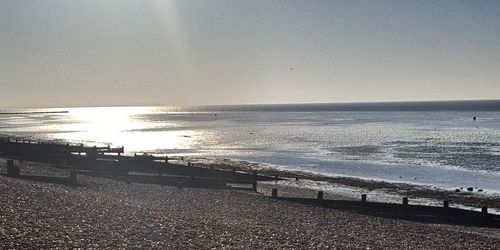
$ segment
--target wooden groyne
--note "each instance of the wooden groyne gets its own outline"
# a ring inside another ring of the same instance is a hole
[[[500,215],[489,213],[487,207],[483,206],[480,211],[476,211],[465,209],[450,207],[449,200],[443,200],[443,207],[423,205],[410,204],[408,197],[402,197],[402,203],[393,203],[371,202],[367,201],[367,195],[363,193],[360,200],[335,200],[323,199],[324,195],[323,191],[318,191],[317,197],[313,198],[282,197],[278,196],[278,189],[274,187],[271,191],[271,198],[281,200],[303,204],[350,211],[362,214],[371,215],[381,217],[401,219],[424,222],[435,223],[444,223],[471,226],[479,226],[496,228],[500,228]]]
[[[145,154],[124,155],[124,147],[115,148],[110,146],[100,147],[50,141],[5,137],[0,137],[0,157],[13,160],[44,163],[70,170],[73,174],[80,173],[118,179],[123,179],[128,181],[180,186],[222,188],[232,184],[244,184],[251,185],[251,189],[256,190],[257,181],[275,180],[274,177],[260,175],[253,173],[198,167],[188,162],[184,164],[178,161],[174,162],[166,156],[162,157]],[[7,162],[8,175],[14,177],[19,176],[19,169],[12,160]]]
[[[165,156],[161,157],[146,154],[124,155],[124,147],[101,147],[67,143],[8,137],[0,137],[0,157],[7,159],[7,176],[11,177],[37,181],[65,184],[78,185],[78,174],[103,177],[131,182],[145,183],[183,187],[213,188],[221,189],[235,186],[242,189],[257,190],[257,181],[267,181],[281,179],[276,176],[259,175],[255,172],[241,172],[233,170],[214,169],[196,166],[190,163],[172,159]],[[488,207],[482,207],[481,212],[449,207],[449,201],[443,201],[442,207],[409,204],[409,199],[404,197],[401,204],[373,202],[368,202],[366,194],[362,194],[360,201],[336,200],[324,199],[324,192],[319,190],[316,198],[278,197],[278,189],[272,189],[271,198],[304,204],[351,211],[359,213],[383,217],[396,218],[427,222],[438,222],[466,225],[500,228],[500,216],[488,212]],[[67,169],[70,173],[68,177],[27,176],[21,175],[20,166],[15,161],[21,162],[25,161],[49,164],[59,168]]]

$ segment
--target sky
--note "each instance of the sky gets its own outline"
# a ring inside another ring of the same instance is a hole
[[[255,104],[438,100],[500,99],[500,1],[423,0],[393,1],[380,1],[262,0],[181,0],[177,1],[93,0],[1,0],[0,5],[0,107],[54,107],[89,106]]]

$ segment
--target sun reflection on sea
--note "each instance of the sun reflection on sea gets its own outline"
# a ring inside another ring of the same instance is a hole
[[[126,152],[147,151],[155,151],[159,149],[166,149],[171,151],[177,149],[190,149],[194,141],[201,135],[195,131],[178,129],[174,130],[162,129],[157,128],[174,128],[179,125],[170,121],[153,122],[140,119],[140,115],[148,114],[154,112],[159,112],[157,108],[153,107],[98,107],[94,108],[74,108],[68,109],[68,119],[73,122],[59,125],[58,130],[65,133],[57,133],[54,135],[55,139],[61,139],[94,143],[108,143],[117,146],[124,146]]]

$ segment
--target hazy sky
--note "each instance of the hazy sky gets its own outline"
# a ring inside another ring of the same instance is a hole
[[[112,105],[187,105],[210,104],[423,100],[468,99],[500,99],[500,1],[434,1],[354,1],[291,1],[229,0],[225,1],[107,0],[39,1],[1,0],[0,7],[0,107],[81,106]]]

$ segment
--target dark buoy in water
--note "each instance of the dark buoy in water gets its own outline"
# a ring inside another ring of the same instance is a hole
[[[476,121],[477,117],[476,119],[476,116],[473,116],[473,121]]]

